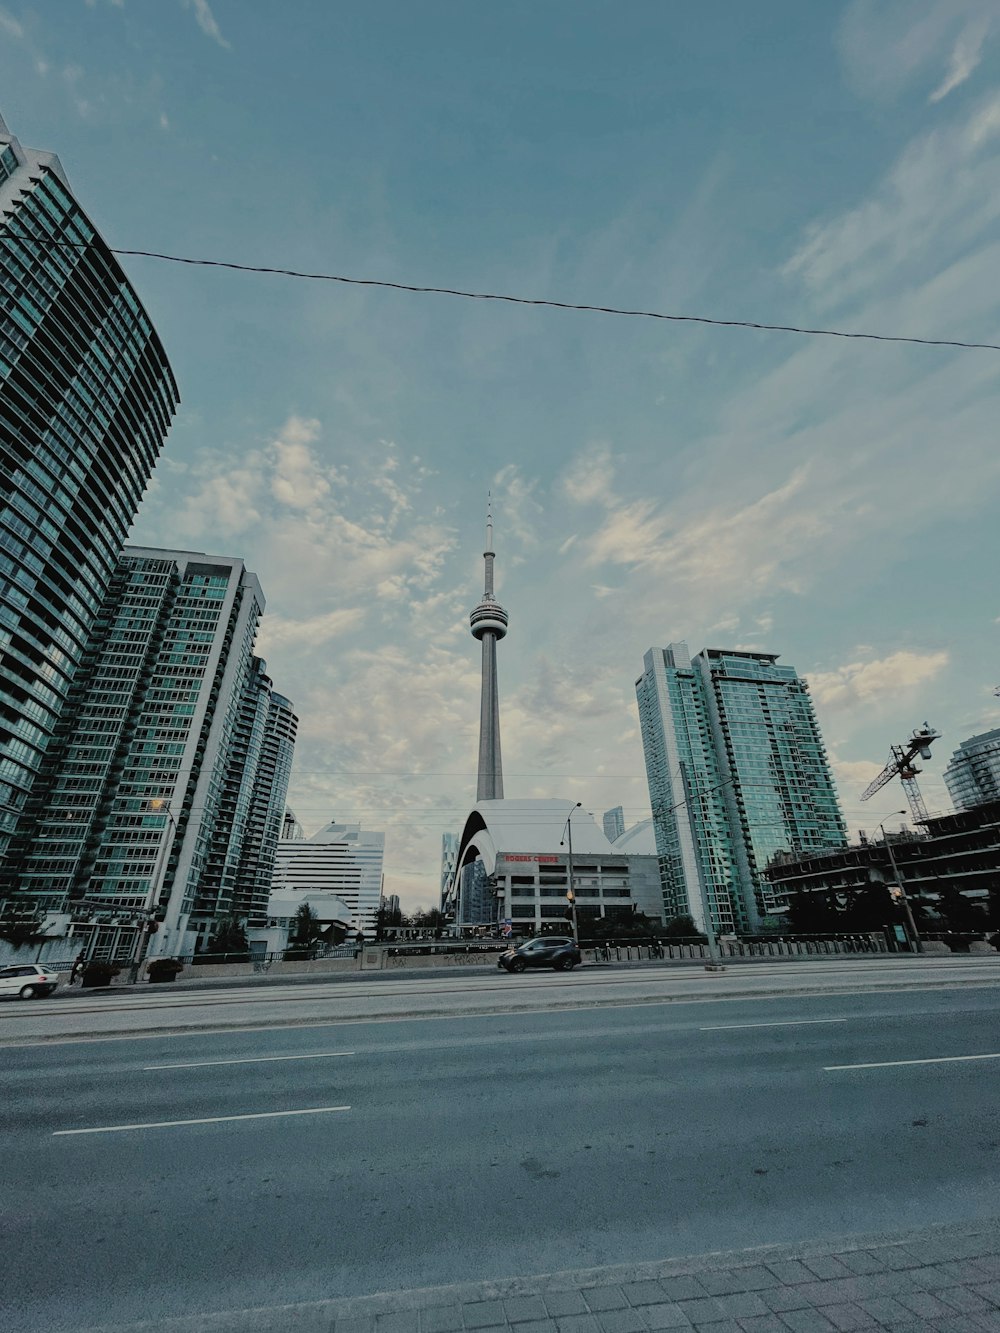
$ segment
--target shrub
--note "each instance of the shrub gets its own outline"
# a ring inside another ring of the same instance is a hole
[[[110,985],[113,978],[120,974],[121,968],[111,963],[91,960],[85,964],[81,981],[82,987],[105,987]]]
[[[158,982],[173,981],[183,969],[183,965],[179,960],[171,958],[161,958],[157,957],[150,961],[147,966],[147,975],[149,982]]]

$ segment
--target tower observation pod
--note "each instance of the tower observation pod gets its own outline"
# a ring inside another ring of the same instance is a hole
[[[496,654],[496,644],[507,634],[508,614],[494,596],[494,564],[492,507],[489,503],[487,515],[485,561],[485,583],[483,597],[470,614],[470,631],[482,646],[482,678],[477,800],[503,800],[503,792]]]

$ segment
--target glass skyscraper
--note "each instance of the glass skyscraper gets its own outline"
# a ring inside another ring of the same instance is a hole
[[[117,565],[61,723],[28,806],[24,831],[10,847],[21,891],[50,910],[72,910],[74,935],[94,936],[94,952],[130,957],[138,924],[152,893],[159,929],[151,940],[151,952],[179,954],[205,943],[218,919],[264,913],[287,790],[295,720],[287,700],[274,695],[262,661],[252,651],[264,601],[259,583],[238,558],[127,546]]]
[[[6,860],[86,647],[90,631],[178,402],[176,386],[163,347],[125,274],[76,201],[56,156],[23,148],[0,121],[0,898],[20,889]]]
[[[690,914],[701,927],[704,923],[703,900],[707,900],[714,927],[721,932],[754,930],[776,904],[762,873],[776,851],[805,851],[846,846],[846,832],[807,685],[773,654],[709,649],[691,658],[684,643],[651,650],[644,656],[644,672],[636,686],[666,917]]]
[[[962,742],[953,754],[943,775],[950,797],[957,811],[964,811],[989,801],[1000,799],[1000,728],[973,736]]]

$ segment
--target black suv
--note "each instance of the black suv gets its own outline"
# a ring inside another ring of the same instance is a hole
[[[521,972],[530,967],[549,967],[559,970],[569,971],[581,962],[581,952],[571,937],[542,936],[527,941],[501,954],[497,966],[510,972]]]

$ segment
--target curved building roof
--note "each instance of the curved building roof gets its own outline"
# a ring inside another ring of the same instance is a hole
[[[477,855],[483,859],[488,874],[494,874],[497,857],[507,853],[566,855],[565,835],[567,819],[573,811],[572,831],[574,855],[622,855],[621,851],[611,844],[590,813],[571,800],[549,799],[512,800],[481,800],[468,815],[462,832],[456,865],[457,869]]]
[[[631,855],[656,855],[655,836],[652,817],[634,825],[617,838],[612,845],[615,851]]]

